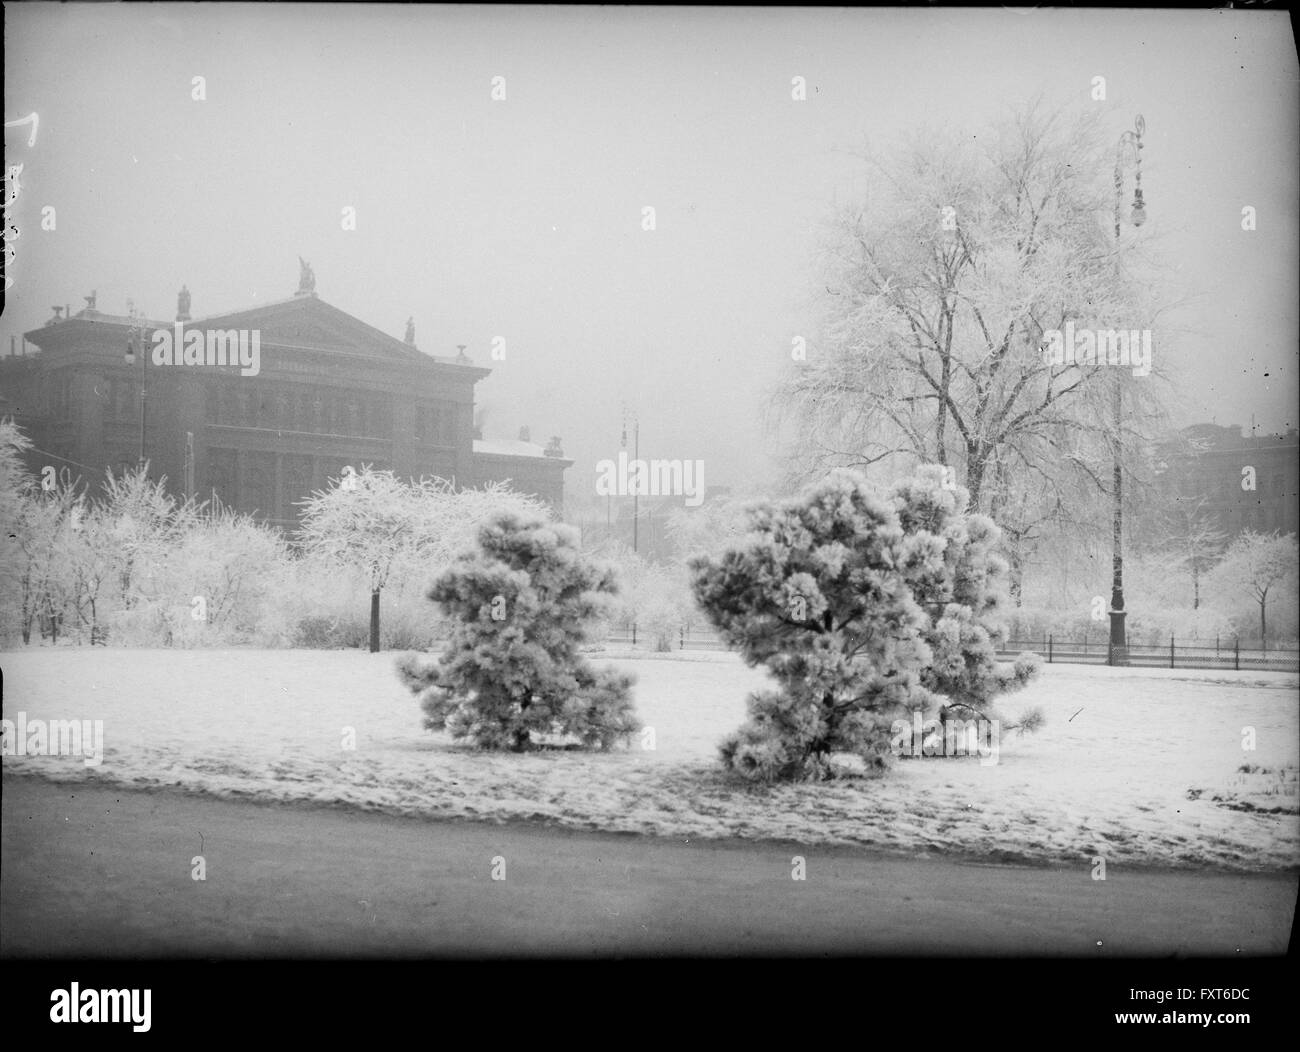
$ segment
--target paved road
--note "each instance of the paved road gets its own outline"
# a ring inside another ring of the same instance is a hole
[[[402,818],[334,809],[248,803],[185,794],[64,785],[11,775],[3,781],[3,878],[0,882],[0,953],[7,955],[230,957],[276,956],[798,954],[1230,955],[1286,952],[1296,898],[1297,876],[1250,876],[1109,868],[1105,882],[1091,880],[1091,866],[1039,869],[893,857],[780,843],[699,842]],[[806,881],[792,880],[792,856],[806,859]],[[192,880],[192,858],[203,854],[207,880]],[[504,860],[504,880],[491,879],[495,859]]]

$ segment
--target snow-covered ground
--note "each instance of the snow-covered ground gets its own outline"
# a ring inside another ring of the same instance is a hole
[[[521,755],[485,755],[423,730],[418,705],[393,674],[395,655],[352,651],[160,650],[37,648],[2,654],[5,719],[104,721],[104,760],[92,768],[79,756],[4,756],[4,769],[57,779],[177,787],[227,796],[342,803],[366,809],[499,820],[530,819],[581,827],[693,838],[770,837],[805,843],[851,843],[912,852],[939,852],[1050,862],[1211,866],[1244,870],[1300,866],[1300,830],[1295,781],[1300,751],[1299,685],[1294,675],[1051,665],[1030,689],[1001,702],[1007,716],[1038,704],[1048,719],[1041,732],[1021,738],[1003,734],[997,764],[982,764],[978,757],[900,761],[886,777],[751,789],[724,776],[716,760],[716,742],[744,720],[744,695],[765,680],[730,654],[596,655],[635,675],[638,715],[654,732],[654,746],[597,754],[561,750]],[[1253,728],[1255,750],[1243,750],[1244,728]]]

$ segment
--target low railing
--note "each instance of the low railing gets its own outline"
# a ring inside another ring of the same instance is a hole
[[[1121,665],[1131,667],[1151,667],[1248,670],[1300,671],[1300,651],[1247,645],[1243,647],[1239,639],[1216,639],[1214,644],[1178,642],[1172,635],[1167,644],[1129,644],[1121,648],[1112,647],[1108,639],[1095,641],[1057,640],[1049,634],[1044,640],[1008,640],[999,650],[999,656],[1011,657],[1024,652],[1037,652],[1048,662]]]
[[[1038,640],[1015,639],[1007,641],[998,648],[998,658],[1009,659],[1026,652],[1037,652],[1047,663],[1065,663],[1199,669],[1262,670],[1300,672],[1300,650],[1263,648],[1255,645],[1242,646],[1239,640],[1216,639],[1214,644],[1179,642],[1172,636],[1167,644],[1130,644],[1118,652],[1105,639],[1057,640],[1053,634]],[[726,645],[712,631],[682,627],[674,636],[672,650],[726,650]],[[606,645],[635,647],[648,650],[655,649],[656,639],[644,630],[633,626],[612,631],[604,640]]]

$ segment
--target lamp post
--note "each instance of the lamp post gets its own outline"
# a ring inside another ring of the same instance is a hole
[[[146,408],[147,401],[145,331],[142,314],[136,310],[135,305],[128,300],[128,311],[131,321],[128,333],[127,348],[125,354],[125,362],[130,366],[134,366],[137,355],[137,343],[139,348],[138,353],[141,368],[140,377],[140,423],[138,465],[143,466],[145,459]]]
[[[633,487],[634,508],[633,525],[634,555],[638,553],[639,507],[638,507],[641,473],[638,465],[637,472],[637,482]],[[634,458],[634,464],[639,460],[639,417],[633,412]],[[623,415],[623,427],[621,439],[621,446],[626,450],[627,442],[627,410],[624,406]],[[632,627],[632,644],[635,648],[637,640],[637,621],[634,616]]]
[[[637,484],[633,486],[634,510],[633,522],[634,554],[639,552],[639,495],[641,472],[638,466],[637,471]],[[633,464],[639,463],[639,418],[634,411],[633,416],[633,439],[634,443],[633,458]],[[627,446],[627,411],[625,407],[621,445],[625,450]]]
[[[1117,367],[1114,371],[1113,407],[1114,449],[1113,485],[1114,497],[1113,528],[1113,566],[1108,663],[1112,665],[1127,664],[1126,615],[1123,588],[1122,519],[1122,369]],[[1115,205],[1116,271],[1119,276],[1121,221],[1123,202],[1123,170],[1129,164],[1135,169],[1135,189],[1130,220],[1135,228],[1145,223],[1145,208],[1141,183],[1141,151],[1145,125],[1144,119],[1138,114],[1133,130],[1124,131],[1117,144],[1114,172]]]

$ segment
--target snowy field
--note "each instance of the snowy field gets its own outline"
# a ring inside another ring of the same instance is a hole
[[[716,760],[716,742],[744,720],[744,695],[766,679],[729,654],[598,655],[637,677],[635,696],[640,719],[654,730],[654,747],[595,754],[559,750],[523,755],[485,755],[422,729],[418,705],[393,674],[396,655],[350,651],[162,650],[39,648],[1,654],[6,720],[103,720],[104,760],[92,768],[79,756],[4,756],[4,772],[143,787],[175,787],[229,797],[338,803],[362,809],[494,820],[523,820],[683,838],[776,838],[803,843],[859,844],[886,850],[1082,865],[1104,856],[1108,865],[1206,866],[1238,870],[1280,870],[1300,866],[1296,779],[1300,748],[1297,679],[1288,674],[1141,670],[1052,664],[1026,692],[1002,700],[1007,716],[1038,704],[1048,717],[1044,730],[1024,738],[1003,734],[997,764],[984,765],[977,757],[901,761],[883,778],[851,778],[828,784],[752,788],[724,776]],[[1245,727],[1254,727],[1255,751],[1241,747]]]

